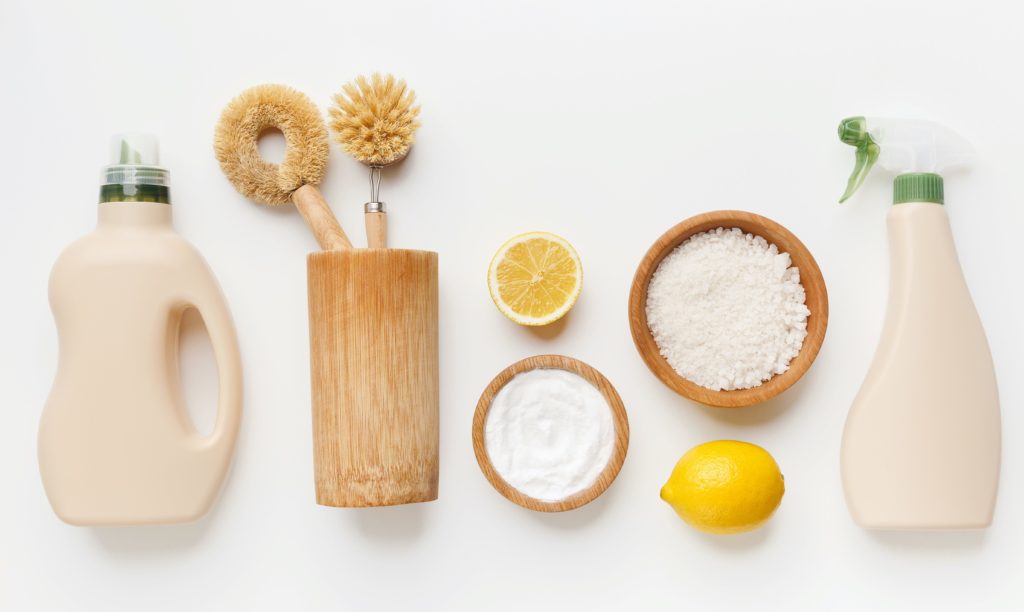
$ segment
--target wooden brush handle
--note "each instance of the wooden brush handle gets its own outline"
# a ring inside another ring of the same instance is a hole
[[[302,215],[306,223],[315,236],[318,243],[322,249],[331,251],[351,249],[352,245],[326,202],[317,187],[310,185],[304,185],[292,193],[292,200]]]
[[[366,231],[369,248],[387,248],[387,226],[386,213],[382,212],[364,212]]]

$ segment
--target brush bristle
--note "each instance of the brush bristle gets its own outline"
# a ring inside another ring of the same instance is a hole
[[[414,132],[420,125],[417,119],[421,108],[415,104],[415,95],[405,82],[390,75],[383,76],[375,73],[369,79],[360,75],[354,82],[343,85],[343,92],[334,96],[334,106],[329,109],[331,127],[335,134],[335,138],[346,152],[362,163],[373,166],[384,166],[395,162],[405,157],[414,141]]]
[[[304,185],[319,185],[324,174],[329,153],[328,137],[323,118],[315,104],[304,94],[284,85],[268,84],[250,88],[231,101],[222,113],[216,129],[214,147],[223,172],[241,194],[265,204],[276,205],[288,203],[293,192]],[[260,154],[257,143],[261,133],[272,128],[279,129],[285,137],[286,149],[281,165],[266,162]]]

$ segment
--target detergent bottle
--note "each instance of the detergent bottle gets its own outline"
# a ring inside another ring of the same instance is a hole
[[[113,163],[104,169],[98,209],[97,228],[68,247],[59,257],[50,274],[49,295],[59,337],[59,356],[56,376],[41,419],[38,443],[39,464],[45,491],[56,514],[69,524],[97,526],[170,523],[194,520],[206,513],[217,495],[229,467],[241,417],[242,388],[240,358],[233,322],[218,285],[201,255],[172,228],[167,170],[159,166],[156,139],[144,135],[115,137]],[[183,401],[178,372],[178,334],[183,312],[195,308],[201,316],[210,336],[219,375],[218,410],[211,436],[196,432]]]

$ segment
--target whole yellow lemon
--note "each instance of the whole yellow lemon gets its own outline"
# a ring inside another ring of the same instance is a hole
[[[784,491],[784,478],[774,458],[760,446],[740,441],[723,440],[705,443],[692,448],[679,460],[661,491],[660,497],[673,507],[679,516],[690,525],[702,531],[717,534],[731,534],[753,530],[768,520],[780,504]]]

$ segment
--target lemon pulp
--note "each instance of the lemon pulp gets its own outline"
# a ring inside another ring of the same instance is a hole
[[[505,316],[519,324],[535,326],[552,323],[566,314],[578,298],[582,284],[582,267],[577,253],[569,243],[559,236],[543,232],[532,232],[513,237],[500,248],[492,260],[489,268],[488,285],[494,303]]]

